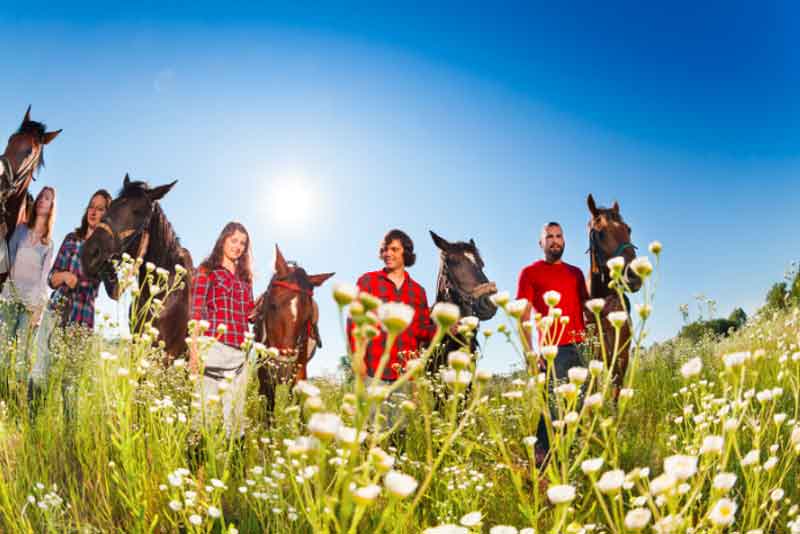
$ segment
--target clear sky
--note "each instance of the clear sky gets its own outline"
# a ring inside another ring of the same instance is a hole
[[[180,179],[161,205],[199,264],[227,220],[241,220],[251,231],[257,268],[256,292],[263,291],[271,274],[274,243],[311,272],[337,271],[336,280],[354,281],[363,271],[378,269],[377,243],[388,228],[403,227],[416,241],[419,260],[410,272],[433,296],[438,255],[426,231],[431,228],[450,240],[474,238],[482,251],[490,278],[513,292],[519,270],[542,255],[535,241],[544,221],[562,220],[567,241],[566,261],[588,268],[585,197],[591,191],[602,205],[618,200],[641,252],[653,238],[665,243],[661,284],[651,325],[652,339],[670,338],[682,324],[678,306],[700,292],[716,300],[721,316],[739,305],[752,312],[798,254],[797,208],[800,203],[800,93],[799,10],[790,2],[627,3],[462,3],[309,3],[303,7],[230,2],[140,2],[134,7],[70,3],[5,6],[0,15],[0,131],[13,132],[30,103],[33,117],[65,132],[45,150],[47,164],[31,191],[49,183],[58,189],[57,241],[78,223],[90,193],[101,186],[116,192],[126,171],[155,185]],[[328,283],[319,294],[323,347],[310,366],[313,374],[333,369],[344,348]],[[484,366],[501,372],[517,361],[513,353],[494,342]]]

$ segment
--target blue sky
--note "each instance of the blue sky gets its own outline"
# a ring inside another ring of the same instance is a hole
[[[541,256],[535,240],[542,222],[562,220],[567,240],[566,260],[587,269],[585,196],[591,191],[603,205],[618,199],[642,251],[653,238],[665,243],[661,282],[651,326],[651,339],[667,339],[681,326],[678,306],[700,292],[718,301],[719,314],[727,315],[735,305],[753,312],[796,256],[800,239],[795,228],[800,166],[800,53],[789,37],[799,34],[797,9],[788,3],[672,3],[665,5],[574,3],[567,8],[548,3],[428,3],[424,6],[324,3],[292,7],[272,5],[177,3],[113,7],[101,5],[38,6],[35,13],[7,7],[0,16],[0,52],[4,73],[0,89],[0,127],[11,134],[29,103],[35,117],[65,131],[46,151],[47,165],[32,190],[49,183],[58,189],[57,239],[77,224],[89,194],[100,186],[116,192],[126,172],[155,184],[180,179],[162,205],[197,264],[207,254],[224,222],[240,219],[251,231],[258,272],[256,291],[263,290],[270,275],[274,244],[313,272],[337,271],[335,279],[353,281],[364,271],[377,269],[376,245],[387,228],[404,227],[417,242],[419,261],[411,272],[432,294],[439,257],[427,234],[429,228],[452,240],[474,238],[483,252],[489,277],[513,292],[519,270]],[[324,347],[311,365],[312,374],[332,370],[344,350],[327,284],[319,294]],[[513,353],[493,341],[484,365],[499,372],[517,362]],[[300,215],[286,213],[295,204]]]

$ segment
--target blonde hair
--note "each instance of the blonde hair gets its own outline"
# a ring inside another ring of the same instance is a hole
[[[36,219],[39,215],[36,211],[36,205],[41,197],[48,191],[51,193],[52,199],[49,213],[48,214],[44,232],[41,238],[41,243],[46,246],[50,243],[56,216],[56,189],[50,186],[46,186],[41,189],[33,203],[33,217],[28,217],[27,227],[32,230],[35,226]]]

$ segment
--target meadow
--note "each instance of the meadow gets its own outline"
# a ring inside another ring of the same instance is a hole
[[[58,340],[57,359],[44,399],[32,407],[16,366],[16,341],[8,339],[6,365],[0,371],[0,520],[3,532],[137,532],[492,533],[738,532],[742,533],[799,532],[800,378],[800,308],[761,312],[731,335],[646,346],[647,321],[655,301],[660,245],[650,248],[654,264],[640,262],[645,283],[630,314],[613,317],[616,328],[630,320],[634,326],[631,363],[618,399],[611,385],[611,366],[592,360],[551,390],[545,386],[555,352],[547,345],[540,352],[549,361],[547,373],[540,373],[519,334],[535,325],[520,322],[521,304],[502,292],[494,298],[508,321],[495,331],[481,330],[451,307],[438,304],[433,311],[439,341],[455,324],[460,333],[480,338],[480,354],[457,351],[437,376],[426,375],[423,363],[410,366],[393,387],[373,386],[358,375],[365,344],[380,326],[393,338],[408,322],[406,309],[378,304],[346,284],[334,289],[343,325],[348,317],[357,325],[357,348],[348,358],[356,371],[351,379],[317,379],[281,388],[274,416],[268,420],[252,379],[243,435],[226,433],[219,418],[220,398],[201,399],[195,378],[182,358],[165,368],[150,325],[142,319],[131,336],[109,342],[103,335],[68,332]],[[498,343],[511,343],[518,349],[522,371],[493,376],[480,366]],[[551,430],[552,459],[540,470],[532,459],[538,418],[545,417]],[[135,272],[144,267],[128,259],[119,269],[127,290],[136,300]],[[166,286],[165,273],[151,270],[147,282],[161,287],[162,295],[176,288]],[[557,295],[551,295],[551,314],[535,320],[560,324]],[[255,359],[270,359],[272,350],[248,341]],[[191,324],[192,334],[201,344],[206,339],[202,324]],[[137,304],[138,312],[160,304],[157,298]],[[392,394],[402,386],[413,392],[403,401]],[[383,413],[391,402],[396,413],[389,426]],[[621,347],[604,347],[610,361]]]

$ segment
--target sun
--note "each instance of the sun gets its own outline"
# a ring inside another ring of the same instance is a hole
[[[310,219],[314,201],[314,192],[304,180],[297,178],[288,178],[275,183],[270,192],[270,215],[277,223],[286,224],[305,222]]]

